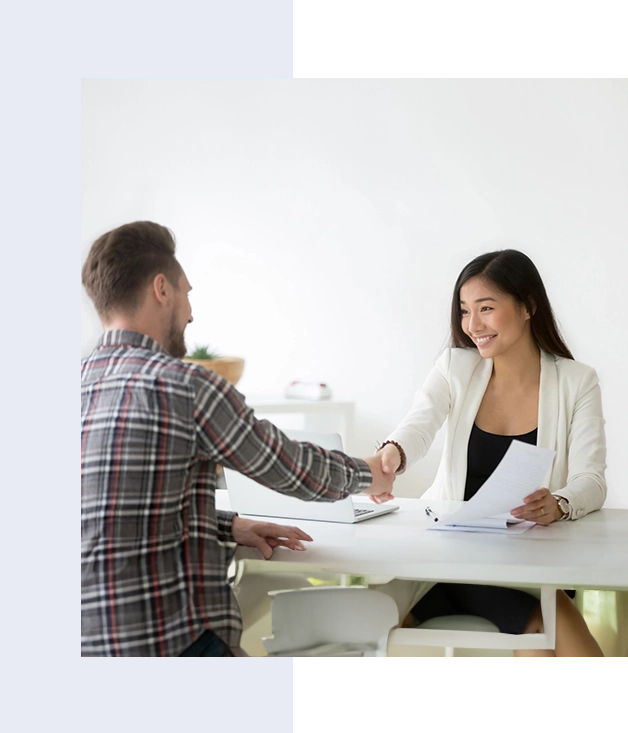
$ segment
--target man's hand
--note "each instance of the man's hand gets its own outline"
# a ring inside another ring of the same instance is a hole
[[[515,517],[534,522],[541,525],[548,525],[562,517],[562,513],[558,505],[558,501],[547,488],[541,488],[524,498],[524,505],[511,510],[511,514]]]
[[[382,456],[389,446],[386,447],[373,456],[364,459],[368,465],[371,471],[373,479],[371,486],[364,491],[374,503],[381,504],[394,498],[392,491],[395,478],[394,460],[386,459],[385,463]],[[397,454],[399,456],[397,449],[393,446],[390,446]],[[398,467],[400,462],[400,458],[395,466]]]
[[[259,549],[265,559],[271,559],[275,547],[282,546],[287,547],[292,550],[302,551],[306,549],[301,541],[312,541],[311,537],[297,527],[279,525],[274,523],[251,520],[235,516],[231,526],[232,535],[238,544]]]

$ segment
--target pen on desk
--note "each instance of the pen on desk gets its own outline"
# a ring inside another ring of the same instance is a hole
[[[425,510],[426,515],[432,519],[437,523],[438,519],[432,510],[428,507],[426,507]]]

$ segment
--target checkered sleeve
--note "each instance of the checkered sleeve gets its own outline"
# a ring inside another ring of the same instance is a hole
[[[271,489],[305,500],[320,501],[335,501],[368,488],[372,482],[372,475],[365,461],[350,457],[339,451],[328,451],[316,445],[291,440],[269,421],[257,420],[252,409],[247,406],[242,395],[219,375],[195,367],[193,378],[196,394],[194,415],[199,445],[209,460],[245,474]]]
[[[216,511],[217,522],[218,539],[223,542],[235,542],[232,533],[232,523],[235,516],[237,516],[235,512],[219,510]]]

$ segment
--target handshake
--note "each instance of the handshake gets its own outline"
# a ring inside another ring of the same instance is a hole
[[[388,443],[373,456],[364,459],[368,465],[372,475],[372,483],[369,488],[364,491],[374,503],[381,504],[394,498],[392,493],[396,472],[399,468],[401,464],[401,456],[399,451],[394,444]]]

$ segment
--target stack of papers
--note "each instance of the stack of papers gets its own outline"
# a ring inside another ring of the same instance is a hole
[[[454,530],[463,531],[520,534],[536,524],[510,516],[510,511],[524,504],[524,498],[541,487],[544,478],[553,461],[555,451],[513,440],[499,465],[474,496],[454,513],[437,517],[432,513],[434,522],[430,529],[450,531]]]
[[[427,528],[430,529],[478,532],[498,533],[521,534],[536,524],[536,523],[516,518],[509,514],[504,514],[475,520],[462,520],[463,523],[447,523],[443,521],[443,518],[432,526]]]

